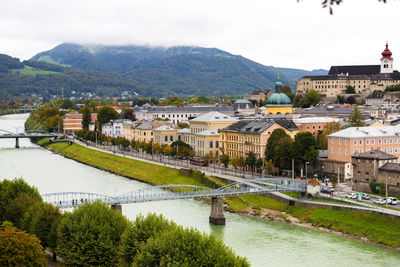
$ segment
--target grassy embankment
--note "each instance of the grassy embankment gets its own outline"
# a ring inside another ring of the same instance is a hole
[[[319,209],[311,209],[300,207],[290,206],[279,201],[258,195],[244,195],[225,198],[224,200],[230,211],[242,213],[248,213],[250,209],[253,214],[260,214],[262,209],[268,209],[287,213],[295,217],[301,222],[310,223],[315,226],[334,230],[358,237],[366,237],[373,242],[397,248],[400,247],[400,218],[394,218],[384,215],[372,213],[363,213],[351,211],[339,211]],[[82,146],[75,144],[69,146],[67,143],[58,143],[47,146],[52,150],[66,157],[76,160],[85,164],[148,183],[156,185],[179,184],[187,184],[205,186],[193,178],[182,175],[179,170],[134,160],[86,148]],[[292,197],[297,197],[291,192]]]
[[[26,66],[25,68],[19,69],[13,69],[12,68],[11,73],[15,73],[17,72],[21,74],[36,76],[36,74],[60,74],[62,73],[52,71],[40,70],[33,69],[32,67]]]

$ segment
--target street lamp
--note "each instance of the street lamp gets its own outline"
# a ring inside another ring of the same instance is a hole
[[[305,165],[305,171],[306,185],[307,183],[307,166],[309,163],[310,162],[306,162]]]

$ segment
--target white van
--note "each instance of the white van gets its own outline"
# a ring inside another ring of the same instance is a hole
[[[398,199],[393,197],[389,197],[387,198],[388,204],[394,205],[397,205],[398,203]]]

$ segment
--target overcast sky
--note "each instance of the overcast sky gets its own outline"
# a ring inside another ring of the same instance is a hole
[[[399,21],[400,1],[388,0],[387,5],[374,0],[345,0],[341,5],[334,8],[334,16],[329,15],[329,10],[321,7],[321,0],[236,0],[50,0],[2,0],[0,4],[0,52],[27,60],[39,52],[51,49],[64,42],[123,45],[128,44],[160,46],[191,45],[218,48],[234,54],[241,55],[262,64],[284,67],[309,69],[328,68],[332,65],[367,64],[379,64],[380,55],[387,40],[395,61],[395,69],[400,69],[400,38]]]

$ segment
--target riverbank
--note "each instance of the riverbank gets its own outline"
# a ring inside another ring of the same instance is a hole
[[[340,211],[317,209],[309,209],[301,207],[294,207],[267,197],[256,195],[247,195],[245,196],[225,198],[226,208],[228,211],[256,216],[310,228],[310,226],[318,230],[338,232],[344,233],[347,236],[394,248],[399,249],[400,245],[400,219],[378,214],[354,212],[355,211]],[[123,176],[154,185],[179,184],[188,184],[205,186],[191,177],[183,176],[178,170],[145,162],[135,160],[90,149],[76,144],[70,145],[66,143],[58,143],[47,146],[54,152],[82,163]]]

